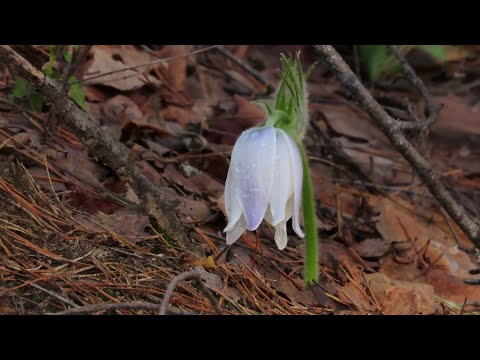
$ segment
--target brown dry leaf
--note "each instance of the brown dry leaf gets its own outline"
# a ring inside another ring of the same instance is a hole
[[[158,53],[158,57],[163,58],[176,56],[180,56],[175,59],[168,62],[168,76],[167,81],[172,87],[174,91],[180,92],[184,90],[185,88],[187,76],[187,57],[182,55],[188,53],[187,45],[169,45],[162,48]]]
[[[127,189],[124,195],[125,199],[135,204],[139,205],[140,203],[140,201],[138,197],[130,185],[130,184],[127,183],[126,185]]]
[[[88,101],[91,102],[102,102],[106,100],[106,94],[95,86],[90,86],[86,85],[81,87],[84,92]]]
[[[398,196],[394,198],[395,202],[387,198],[383,197],[369,196],[369,204],[379,211],[380,215],[378,216],[377,229],[385,241],[397,243],[409,243],[414,246],[414,250],[424,252],[424,247],[430,239],[430,243],[424,256],[431,262],[435,261],[441,254],[442,256],[434,265],[443,268],[450,273],[460,278],[468,277],[468,271],[476,266],[467,254],[459,250],[454,238],[449,229],[442,215],[427,213],[419,207],[411,204]],[[422,214],[422,210],[424,216],[433,220],[430,224],[415,214]],[[459,231],[455,233],[459,239],[466,236]],[[460,242],[464,243],[465,239]]]
[[[448,96],[434,98],[436,103],[442,103],[444,106],[431,130],[432,134],[440,134],[444,137],[451,138],[456,136],[468,134],[473,135],[480,135],[480,113],[479,109],[472,106],[468,103],[468,98],[456,96],[450,93]]]
[[[273,288],[278,292],[285,294],[292,302],[300,304],[302,306],[309,307],[318,306],[318,301],[314,294],[310,289],[303,291],[303,284],[298,281],[296,286],[288,279],[281,275],[278,280],[273,282],[272,283]],[[298,285],[302,290],[298,290]]]
[[[465,297],[469,301],[473,301],[480,302],[480,286],[465,284],[462,279],[457,278],[443,271],[437,269],[433,269],[427,273],[425,281],[433,286],[437,295],[444,299],[446,299],[461,304],[465,301]],[[468,278],[472,278],[471,274]]]
[[[345,285],[339,288],[338,289],[339,295],[339,299],[344,302],[350,304],[354,305],[360,312],[365,313],[372,313],[376,311],[375,306],[372,304],[370,299],[359,289],[357,285],[350,281]]]
[[[137,241],[131,238],[140,238],[150,235],[144,230],[150,226],[150,222],[149,217],[141,206],[135,205],[129,205],[112,214],[109,215],[101,213],[97,214],[98,221],[101,225],[115,233],[127,238],[128,241],[135,243]]]
[[[163,174],[167,178],[172,181],[182,186],[186,190],[190,192],[198,194],[207,193],[217,196],[221,194],[224,190],[224,185],[220,183],[214,179],[204,172],[199,171],[197,174],[188,177],[183,174],[172,164],[168,164]]]
[[[200,222],[205,221],[211,218],[215,213],[205,204],[205,201],[201,201],[195,200],[187,196],[181,196],[177,195],[175,191],[171,188],[166,188],[162,188],[162,194],[172,203],[176,204],[176,209],[183,220],[187,221]]]
[[[240,96],[235,94],[233,97],[237,107],[236,113],[232,116],[216,119],[210,122],[211,127],[216,129],[234,134],[238,134],[246,129],[256,125],[264,120],[266,116],[266,112],[257,104],[252,103]],[[234,142],[235,138],[228,137],[228,141],[232,143]]]
[[[109,132],[118,139],[119,139],[122,133],[122,130],[125,125],[131,122],[141,122],[143,119],[143,115],[138,105],[129,98],[122,95],[117,95],[103,103],[102,108],[102,113],[100,121],[100,125],[103,127],[108,127]]]
[[[99,45],[93,47],[91,51],[93,59],[86,71],[87,73],[86,78],[108,72],[124,69],[128,67],[135,66],[148,63],[155,59],[148,53],[137,49],[131,45],[111,46]],[[146,73],[153,67],[151,66],[139,68],[137,71],[131,69],[100,77],[87,81],[86,84],[99,84],[109,86],[124,91],[134,90],[143,86],[148,82],[158,87],[162,83],[156,78]]]
[[[423,283],[411,283],[392,280],[383,274],[379,273],[374,273],[365,275],[369,289],[375,297],[382,305],[382,310],[384,314],[406,315],[421,314],[434,314],[438,309],[438,303],[435,297],[434,289],[431,285]]]
[[[202,279],[208,287],[210,287],[218,291],[222,291],[223,287],[223,283],[222,279],[219,275],[211,273],[205,270],[204,267],[200,266],[196,266],[194,269],[199,273]]]
[[[347,137],[371,143],[380,142],[384,144],[388,144],[388,141],[385,137],[371,122],[367,114],[357,107],[353,105],[343,103],[335,105],[331,104],[327,104],[311,103],[311,109],[322,113],[333,130],[339,134]]]
[[[475,51],[464,46],[454,45],[444,45],[446,60],[449,61],[460,61],[475,56]]]
[[[193,111],[189,109],[184,108],[172,105],[162,108],[160,112],[165,120],[170,121],[175,121],[184,126],[190,123],[198,123],[199,119],[198,115]]]
[[[102,215],[103,221],[103,225],[121,235],[135,237],[149,235],[143,230],[150,225],[149,218],[141,206],[134,205],[130,205],[125,207],[113,214],[109,215]]]
[[[356,253],[363,258],[379,258],[383,256],[391,250],[391,243],[380,238],[368,238],[363,241],[352,246]]]
[[[163,187],[168,185],[166,181],[162,176],[153,166],[148,163],[148,161],[142,160],[136,163],[137,166],[143,175],[147,177],[154,185]]]

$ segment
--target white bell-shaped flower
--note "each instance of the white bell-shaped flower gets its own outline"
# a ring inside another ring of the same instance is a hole
[[[225,203],[228,219],[228,223],[225,229],[227,244],[232,244],[247,230],[252,231],[256,230],[264,219],[275,228],[275,241],[280,250],[284,249],[287,244],[286,222],[292,217],[293,229],[298,236],[303,238],[304,234],[299,224],[303,175],[302,160],[297,144],[285,131],[269,126],[252,128],[244,131],[238,139],[233,149],[225,186]]]

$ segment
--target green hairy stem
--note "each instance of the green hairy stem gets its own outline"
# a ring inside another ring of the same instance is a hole
[[[303,172],[303,181],[302,196],[304,220],[305,236],[306,245],[305,248],[305,288],[318,282],[319,271],[318,260],[318,251],[317,228],[316,220],[315,203],[312,184],[309,167],[308,160],[304,146],[299,143],[299,148],[302,156]]]

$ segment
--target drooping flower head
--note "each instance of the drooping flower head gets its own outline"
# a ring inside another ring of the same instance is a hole
[[[239,238],[245,230],[254,231],[259,227],[263,219],[275,227],[275,240],[279,249],[284,249],[287,244],[286,222],[293,217],[292,222],[293,228],[298,236],[303,237],[303,232],[299,225],[303,174],[301,157],[296,142],[284,131],[271,126],[248,129],[241,134],[234,147],[225,185],[225,205],[229,221],[225,229],[227,244],[231,244]]]
[[[232,245],[246,230],[255,231],[264,219],[275,228],[275,240],[279,249],[284,249],[287,244],[286,222],[291,218],[294,231],[300,238],[305,236],[299,224],[302,199],[303,168],[302,157],[298,145],[302,143],[308,123],[308,117],[306,80],[314,65],[305,72],[301,68],[299,54],[295,57],[282,56],[281,82],[276,94],[273,110],[268,103],[262,102],[265,106],[268,116],[261,126],[249,129],[243,132],[234,146],[225,186],[225,203],[228,219],[228,223],[225,229],[227,243]]]

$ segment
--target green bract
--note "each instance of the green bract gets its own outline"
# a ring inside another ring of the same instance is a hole
[[[294,56],[289,56],[281,55],[282,66],[281,77],[281,83],[276,93],[273,111],[269,104],[265,101],[257,101],[265,106],[268,116],[265,124],[272,125],[285,131],[295,139],[298,143],[302,142],[309,122],[308,109],[308,93],[306,87],[306,80],[316,64],[312,64],[304,73],[301,66],[299,52]]]

